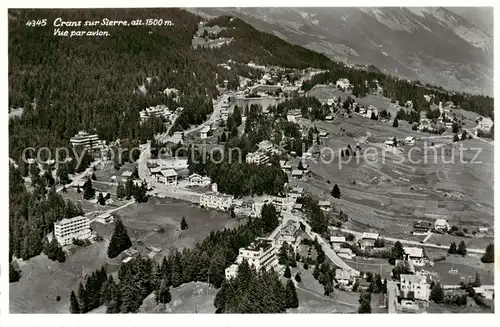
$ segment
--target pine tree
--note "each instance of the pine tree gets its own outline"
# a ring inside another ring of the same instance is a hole
[[[95,197],[95,190],[92,185],[92,181],[89,179],[84,183],[83,188],[84,193],[83,197],[87,200],[92,199]]]
[[[288,280],[286,286],[286,308],[298,308],[299,304],[299,302],[295,286],[292,280]]]
[[[339,199],[341,194],[340,190],[337,184],[335,184],[331,192],[331,195],[335,198]]]
[[[85,288],[81,282],[80,282],[78,290],[78,299],[80,311],[81,313],[85,313],[88,312],[88,297],[87,292]]]
[[[121,219],[117,219],[115,223],[115,227],[108,249],[108,257],[113,258],[119,255],[123,251],[131,247],[132,243],[127,233],[127,231]]]
[[[467,252],[465,242],[463,241],[461,241],[458,246],[457,253],[458,254],[463,255],[461,256],[465,256]]]
[[[361,314],[367,313],[371,313],[371,294],[368,292],[362,292],[360,295],[358,302],[360,303],[360,305],[358,309],[358,313],[363,313]]]
[[[449,250],[448,248],[448,253],[451,254],[456,254],[457,252],[457,247],[455,242],[452,242],[450,245]]]
[[[439,283],[436,283],[432,289],[430,295],[429,299],[432,301],[436,303],[440,303],[443,301],[444,297],[444,293]]]
[[[81,313],[80,308],[77,297],[76,296],[73,290],[71,291],[70,300],[70,313],[76,314]]]
[[[284,272],[284,277],[287,278],[291,278],[291,271],[289,266],[287,265]]]
[[[91,179],[95,181],[97,179],[95,173],[92,173],[91,178]]]
[[[160,286],[156,293],[156,299],[157,303],[160,303],[165,304],[170,302],[171,300],[171,296],[170,292],[169,287],[164,279],[162,279],[160,283]]]
[[[404,257],[404,250],[402,245],[398,240],[394,245],[391,251],[391,257],[390,255],[389,261],[391,264],[395,264],[395,261],[398,260],[402,260]]]
[[[489,243],[486,248],[485,253],[482,257],[481,260],[483,263],[493,263],[494,261],[494,245],[493,243]]]
[[[393,122],[393,127],[397,128],[399,125],[398,120],[396,117]]]
[[[9,283],[11,283],[19,281],[20,277],[20,273],[19,272],[14,266],[11,261],[11,263],[9,263]]]
[[[303,266],[305,270],[308,270],[309,266],[307,262],[306,263],[305,261]]]
[[[300,283],[301,281],[301,277],[299,273],[297,272],[295,276],[295,279],[297,283]]]
[[[182,217],[182,219],[180,225],[181,230],[185,230],[188,229],[188,225],[186,221],[185,217]]]
[[[126,196],[125,192],[125,188],[122,182],[120,181],[117,186],[116,194],[118,199],[121,199],[125,197]]]

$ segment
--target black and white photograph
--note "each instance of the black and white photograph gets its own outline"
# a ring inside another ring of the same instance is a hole
[[[325,2],[322,7],[239,7],[237,1],[230,7],[167,7],[147,7],[138,1],[133,8],[70,8],[18,8],[12,1],[7,11],[6,49],[8,118],[4,119],[9,163],[5,176],[3,241],[2,280],[3,314],[15,324],[17,314],[98,314],[153,314],[165,324],[175,324],[159,314],[382,314],[488,314],[495,314],[494,142],[494,7],[412,7],[347,7]],[[428,321],[446,325],[437,315]]]

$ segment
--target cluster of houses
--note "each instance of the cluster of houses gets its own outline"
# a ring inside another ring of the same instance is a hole
[[[276,154],[281,154],[281,152],[274,144],[267,140],[262,140],[258,145],[258,150],[247,154],[245,159],[246,163],[260,165],[268,163],[271,155]]]
[[[154,117],[158,117],[171,122],[175,121],[176,119],[183,110],[184,108],[180,107],[173,111],[166,106],[162,104],[150,107],[149,107],[139,112],[141,121],[143,123],[148,120]],[[169,95],[172,91],[170,89],[165,89],[169,91]]]
[[[438,232],[445,232],[449,230],[450,229],[450,225],[446,219],[442,218],[439,218],[435,220],[434,224],[430,223],[432,222],[424,221],[420,220],[414,223],[413,226],[412,234],[415,235],[426,235],[432,230],[434,230]]]
[[[177,185],[179,173],[181,171],[186,171],[188,168],[188,158],[170,157],[172,158],[153,159],[149,159],[147,163],[147,167],[151,175],[156,182],[161,184],[168,185]]]
[[[295,251],[297,251],[302,239],[299,223],[294,221],[289,221],[278,233],[274,238],[257,238],[250,246],[239,249],[239,253],[234,264],[225,269],[225,276],[227,280],[234,278],[238,272],[238,265],[242,263],[245,260],[257,270],[263,269],[267,271],[273,269],[274,271],[281,272],[284,268],[279,265],[278,258],[279,249],[286,243]]]

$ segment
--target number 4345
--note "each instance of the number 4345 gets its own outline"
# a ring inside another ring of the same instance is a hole
[[[46,26],[47,24],[47,19],[42,19],[40,20],[30,20],[26,22],[26,26],[34,27],[37,26]]]

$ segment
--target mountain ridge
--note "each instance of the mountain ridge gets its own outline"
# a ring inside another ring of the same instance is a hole
[[[198,14],[203,13],[211,16],[226,15],[233,15],[246,21],[259,30],[271,33],[291,43],[301,45],[312,50],[320,52],[335,60],[352,65],[361,65],[372,64],[385,73],[441,86],[447,89],[477,94],[493,95],[493,44],[492,31],[486,31],[475,23],[472,15],[461,14],[443,7],[393,7],[375,8],[191,8]]]

